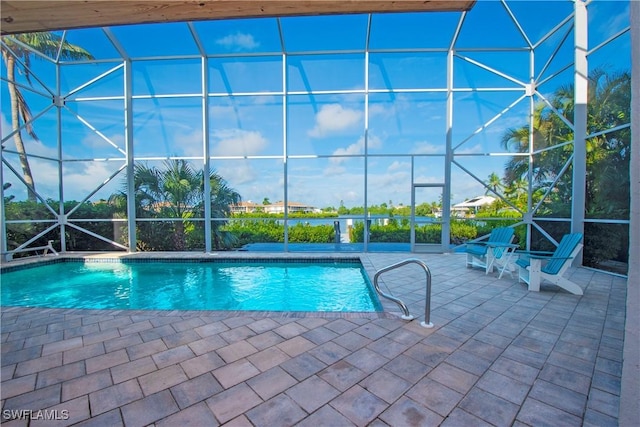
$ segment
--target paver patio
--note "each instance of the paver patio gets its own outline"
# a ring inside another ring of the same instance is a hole
[[[584,296],[575,296],[550,286],[535,294],[507,274],[500,279],[479,269],[467,269],[462,255],[410,254],[426,262],[432,273],[431,329],[422,327],[425,298],[425,273],[414,264],[383,274],[383,284],[405,301],[417,319],[409,322],[398,318],[398,306],[384,300],[385,313],[356,313],[350,314],[93,310],[2,307],[1,324],[2,368],[1,399],[3,423],[8,426],[70,425],[91,426],[219,426],[322,426],[453,426],[484,425],[617,426],[624,338],[626,279],[582,268],[570,269],[569,276],[585,290]],[[401,253],[370,253],[358,255],[371,276],[376,270],[409,256]],[[302,257],[301,254],[260,254],[260,256]],[[57,421],[41,419],[57,415]]]

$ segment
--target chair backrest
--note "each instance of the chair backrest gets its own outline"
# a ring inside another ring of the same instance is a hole
[[[565,234],[551,257],[564,258],[571,258],[571,259],[551,259],[541,270],[548,274],[556,274],[560,272],[565,263],[570,263],[573,257],[575,256],[574,251],[581,242],[583,235],[580,233]]]
[[[500,227],[492,230],[488,239],[489,242],[506,243],[510,243],[512,239],[514,233],[514,229],[510,227]]]
[[[510,243],[514,232],[512,228],[506,227],[500,227],[492,230],[488,237],[484,240],[486,236],[465,244],[465,252],[466,252],[479,257],[485,256],[489,247],[485,243],[491,242],[494,243]],[[497,258],[501,257],[504,248],[494,247],[493,250],[494,254]],[[501,253],[496,253],[497,249]]]
[[[492,230],[488,239],[489,242],[500,243],[504,243],[508,244],[512,241],[514,233],[514,229],[510,227],[500,227]],[[500,259],[505,251],[504,247],[497,246],[492,249],[495,257],[496,258]]]

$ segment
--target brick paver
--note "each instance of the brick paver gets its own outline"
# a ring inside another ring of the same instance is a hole
[[[285,391],[297,383],[296,379],[294,378],[281,368],[276,366],[248,380],[247,383],[262,399],[266,400],[280,393]]]
[[[143,394],[135,378],[126,382],[122,383],[93,392],[89,396],[92,414],[100,414],[119,407],[142,398]]]
[[[224,423],[244,413],[264,401],[245,383],[241,383],[234,387],[217,394],[206,401],[207,405],[215,415],[219,422]]]
[[[178,365],[172,365],[145,375],[138,378],[138,381],[143,391],[146,396],[160,391],[181,383],[188,379],[182,368]]]
[[[68,410],[69,420],[59,420],[56,425],[101,426],[209,426],[298,425],[303,426],[396,425],[489,426],[512,425],[616,425],[622,372],[625,279],[579,268],[573,273],[586,293],[581,298],[553,288],[534,294],[511,278],[485,275],[483,271],[465,268],[462,256],[414,254],[427,262],[433,275],[431,330],[419,326],[421,318],[408,323],[388,313],[399,311],[391,301],[382,301],[387,314],[248,313],[84,310],[2,307],[2,379],[1,398],[3,410]],[[424,314],[424,276],[410,270],[390,272],[384,282],[395,295],[405,299],[416,316]],[[360,256],[370,276],[379,268],[406,258],[406,254],[366,254]],[[6,425],[27,425],[26,420],[14,420]],[[29,426],[48,425],[35,419]]]

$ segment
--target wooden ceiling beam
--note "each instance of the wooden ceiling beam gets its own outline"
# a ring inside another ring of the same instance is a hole
[[[46,0],[42,1],[22,0],[0,0],[0,30],[2,35],[30,32],[49,31],[79,28],[115,26],[119,25],[243,18],[306,15],[348,14],[398,12],[457,11],[470,10],[477,0],[393,0],[381,1],[355,0],[206,0],[194,1],[172,0],[165,1],[133,0],[118,1],[104,0]]]

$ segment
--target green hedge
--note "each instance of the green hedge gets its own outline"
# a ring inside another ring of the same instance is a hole
[[[234,234],[238,239],[238,243],[239,247],[252,243],[267,243],[284,242],[284,225],[275,220],[268,219],[266,220],[234,220],[229,222],[223,229]],[[334,229],[332,225],[317,225],[315,226],[301,222],[288,227],[289,242],[294,243],[330,243],[334,242]]]
[[[409,222],[404,220],[400,222],[391,220],[388,225],[371,224],[370,231],[369,242],[410,242],[410,226]],[[450,227],[452,244],[460,244],[466,241],[478,237],[478,232],[477,227],[473,224],[469,224],[463,221],[452,221]],[[416,227],[416,243],[441,243],[441,224],[429,224]],[[364,222],[357,222],[353,227],[350,240],[352,243],[359,242],[363,242],[364,230]]]

